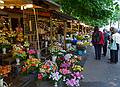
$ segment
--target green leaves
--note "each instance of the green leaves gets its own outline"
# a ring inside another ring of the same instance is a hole
[[[109,19],[113,16],[114,11],[117,9],[119,9],[119,7],[118,3],[113,3],[113,0],[52,0],[60,4],[61,6],[61,8],[63,12],[68,14],[77,18],[81,21],[89,25],[96,26],[94,25],[103,26],[107,24],[108,24]]]

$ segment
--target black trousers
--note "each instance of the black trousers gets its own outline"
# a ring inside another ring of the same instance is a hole
[[[117,50],[110,50],[110,62],[113,63],[117,63],[118,61],[118,56],[119,44],[117,44]]]
[[[110,57],[110,62],[115,63],[119,62],[118,61],[118,50],[110,50],[110,55],[111,59]]]
[[[103,46],[103,55],[106,56],[107,50],[107,41]]]
[[[102,45],[100,44],[96,44],[94,45],[95,51],[95,59],[101,59],[101,53]]]

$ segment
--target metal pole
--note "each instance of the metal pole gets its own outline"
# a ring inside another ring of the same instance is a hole
[[[53,36],[53,32],[52,27],[53,26],[52,23],[52,18],[50,16],[50,39],[51,47],[53,45],[53,41],[52,40]]]
[[[25,34],[25,18],[24,20],[25,13],[23,9],[23,19],[24,31],[24,36]]]
[[[80,28],[79,30],[80,26],[78,22],[78,33],[80,30]]]
[[[33,8],[35,19],[36,32],[37,36],[37,46],[38,50],[37,55],[39,59],[41,55],[40,54],[40,45],[39,41],[40,43],[39,38],[39,34],[37,24],[37,17],[35,12],[36,12],[35,8]]]
[[[118,30],[120,27],[120,19],[118,19]]]
[[[66,22],[64,22],[64,49],[66,49],[66,32],[67,26]]]

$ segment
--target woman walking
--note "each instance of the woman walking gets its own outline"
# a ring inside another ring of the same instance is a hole
[[[94,47],[95,51],[95,58],[96,60],[100,60],[101,58],[101,50],[104,43],[104,37],[102,32],[100,31],[99,30],[98,26],[96,26],[95,28],[94,26],[94,31],[92,35],[92,43]]]
[[[110,62],[108,63],[115,63],[115,65],[118,61],[118,53],[120,41],[120,33],[119,35],[118,30],[113,27],[111,27],[110,31],[111,29],[111,34],[112,34],[109,47],[110,49]]]

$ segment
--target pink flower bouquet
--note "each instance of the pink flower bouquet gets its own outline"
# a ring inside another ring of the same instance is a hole
[[[28,52],[30,55],[35,54],[36,54],[36,51],[32,49],[31,48]]]

